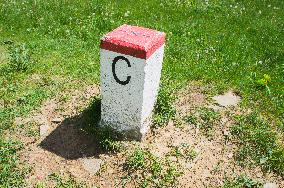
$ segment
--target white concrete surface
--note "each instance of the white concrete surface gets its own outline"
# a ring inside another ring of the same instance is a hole
[[[164,49],[164,45],[163,45],[155,51],[148,59],[143,59],[110,51],[103,49],[100,50],[101,78],[102,112],[101,117],[101,124],[104,126],[109,126],[115,130],[123,134],[127,137],[132,139],[141,140],[144,136],[149,128],[151,114],[157,97],[161,73]],[[117,57],[121,57],[115,64],[114,76],[113,69],[114,64],[113,60]],[[122,82],[123,83],[118,83],[117,79]],[[129,62],[129,66],[127,61],[127,59]],[[127,78],[129,82],[127,83]]]

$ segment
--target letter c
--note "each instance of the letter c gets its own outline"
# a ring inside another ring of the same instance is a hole
[[[117,76],[115,70],[115,66],[118,60],[121,60],[119,59],[126,61],[126,62],[129,68],[130,66],[131,68],[131,65],[129,61],[126,57],[122,56],[118,56],[113,59],[112,67],[112,71],[114,78],[116,81],[118,83],[122,85],[126,85],[130,82],[131,76],[127,76],[127,79],[125,81],[121,81]]]

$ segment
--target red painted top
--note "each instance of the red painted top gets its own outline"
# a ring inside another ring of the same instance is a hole
[[[146,59],[152,55],[156,50],[164,44],[165,40],[165,33],[150,29],[136,26],[131,26],[126,24],[117,28],[111,32],[106,34],[101,40],[100,48],[124,54],[133,56],[139,58]]]

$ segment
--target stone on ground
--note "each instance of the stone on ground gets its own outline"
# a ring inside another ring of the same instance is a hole
[[[103,160],[99,159],[92,159],[88,158],[84,158],[80,160],[82,161],[81,162],[85,170],[89,172],[91,175],[95,175],[99,170],[103,164]]]
[[[217,103],[221,106],[226,107],[231,106],[235,106],[239,103],[240,99],[240,97],[236,95],[236,94],[231,91],[228,91],[228,92],[222,95],[214,96],[213,98],[216,102]]]
[[[54,123],[59,123],[63,120],[61,118],[57,117],[55,119],[54,117],[51,121]]]
[[[274,183],[265,183],[263,187],[264,188],[278,188],[278,185]]]
[[[40,125],[40,136],[44,136],[48,133],[49,129],[50,128],[48,124],[44,124]]]

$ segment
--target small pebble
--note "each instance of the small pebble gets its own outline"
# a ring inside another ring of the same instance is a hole
[[[263,187],[264,188],[278,188],[278,185],[274,183],[265,183]]]
[[[95,175],[100,169],[104,162],[102,161],[104,160],[98,159],[92,159],[84,158],[82,159],[81,160],[82,164],[85,170],[88,171],[91,175]]]
[[[55,119],[54,117],[51,121],[54,123],[60,123],[62,121],[61,118],[57,117]]]
[[[49,129],[50,128],[48,124],[44,124],[40,125],[40,136],[43,136],[47,134]]]
[[[223,132],[224,136],[229,136],[230,135],[230,131],[224,130]]]
[[[229,153],[228,156],[229,160],[230,159],[233,157],[233,153]]]
[[[177,158],[173,156],[172,156],[168,158],[172,161],[177,161]]]
[[[214,95],[213,100],[215,100],[217,104],[223,107],[233,106],[237,106],[240,101],[240,97],[238,96],[234,93],[232,91],[228,91],[228,92],[222,95],[215,96]]]

